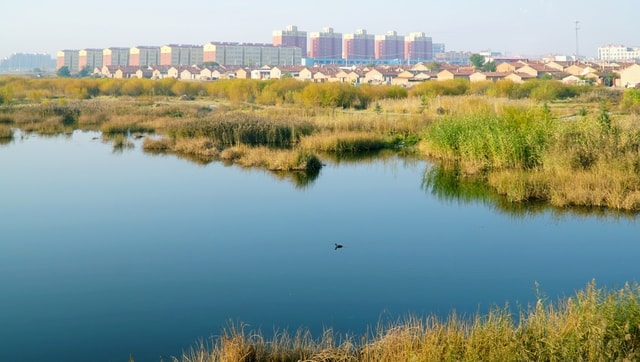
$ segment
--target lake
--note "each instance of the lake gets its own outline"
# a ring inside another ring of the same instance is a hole
[[[169,155],[144,154],[139,139],[131,149],[119,150],[95,137],[99,134],[79,131],[67,136],[48,137],[17,134],[14,141],[0,146],[0,361],[127,361],[131,354],[137,362],[168,360],[202,340],[218,335],[229,323],[242,322],[268,336],[275,330],[309,328],[317,337],[325,327],[340,333],[361,334],[376,323],[394,321],[410,314],[447,316],[453,309],[464,316],[508,303],[515,308],[536,301],[536,282],[549,300],[571,295],[594,278],[598,286],[616,288],[640,278],[638,217],[601,212],[565,211],[537,206],[510,208],[490,197],[455,196],[460,188],[443,186],[443,176],[427,161],[391,156],[368,158],[357,161],[329,160],[316,179],[303,181],[257,169],[246,169],[216,162],[204,165]],[[345,245],[336,251],[334,243]]]

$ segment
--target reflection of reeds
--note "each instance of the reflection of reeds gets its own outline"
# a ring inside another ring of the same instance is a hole
[[[3,124],[0,124],[0,139],[5,140],[14,138],[13,137],[13,132],[11,128],[10,127]]]
[[[181,356],[180,361],[380,361],[579,361],[639,360],[640,356],[640,289],[636,286],[625,285],[622,289],[610,291],[596,288],[594,281],[571,297],[553,303],[540,294],[535,304],[521,309],[515,317],[509,307],[493,309],[483,315],[479,313],[469,318],[461,317],[453,313],[446,318],[411,316],[390,323],[380,324],[365,336],[359,337],[338,335],[328,328],[319,338],[314,338],[308,330],[300,329],[293,336],[286,331],[277,331],[271,339],[265,338],[259,330],[248,331],[243,324],[230,324],[210,345],[200,342]]]

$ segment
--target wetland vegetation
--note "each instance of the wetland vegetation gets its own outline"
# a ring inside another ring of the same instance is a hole
[[[424,176],[423,185],[446,197],[462,188],[468,198],[491,191],[491,199],[508,206],[534,201],[560,207],[580,207],[634,212],[640,211],[640,91],[633,89],[621,90],[592,86],[569,86],[553,80],[536,80],[518,84],[508,81],[470,83],[465,81],[425,82],[412,87],[306,83],[291,79],[263,81],[229,80],[202,83],[165,80],[69,79],[35,79],[0,77],[0,144],[12,141],[16,129],[46,135],[65,134],[77,129],[100,131],[104,140],[113,143],[114,150],[132,147],[134,138],[144,138],[143,149],[150,153],[170,153],[204,164],[217,161],[267,169],[302,186],[315,180],[325,160],[388,152],[427,158],[437,164]],[[516,319],[506,308],[469,318],[453,315],[446,319],[410,317],[395,324],[380,326],[364,337],[335,335],[330,329],[317,340],[304,330],[291,335],[284,331],[269,340],[241,325],[231,325],[218,339],[197,345],[178,359],[185,361],[250,361],[511,360],[639,360],[640,326],[639,288],[635,285],[615,291],[600,290],[592,283],[572,297],[554,303],[540,297],[537,304],[521,310]],[[450,190],[452,183],[460,187]]]

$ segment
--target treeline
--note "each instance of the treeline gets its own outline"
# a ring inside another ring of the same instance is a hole
[[[187,99],[206,97],[225,99],[234,103],[250,103],[262,105],[280,105],[284,104],[299,105],[306,107],[335,107],[359,109],[365,109],[370,105],[383,99],[403,99],[409,97],[428,97],[454,95],[480,95],[516,99],[529,98],[546,101],[576,97],[595,88],[590,86],[568,85],[556,80],[546,79],[536,79],[521,83],[516,83],[509,80],[474,82],[462,79],[446,81],[427,81],[408,88],[398,85],[371,85],[367,84],[356,86],[344,83],[320,83],[304,82],[291,78],[272,80],[231,79],[208,82],[191,82],[172,79],[153,80],[145,79],[75,79],[61,78],[39,79],[12,77],[0,78],[0,105],[18,102],[40,102],[47,99],[65,98],[76,99],[87,99],[100,96],[148,98],[163,97],[183,97]]]

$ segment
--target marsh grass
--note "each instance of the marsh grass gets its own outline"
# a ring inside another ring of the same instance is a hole
[[[477,314],[468,318],[460,317],[454,311],[447,318],[411,316],[387,323],[381,323],[364,336],[339,335],[327,329],[316,339],[306,330],[298,330],[293,336],[278,330],[271,339],[266,339],[259,330],[247,330],[246,325],[233,323],[208,345],[200,342],[175,361],[399,361],[632,361],[640,359],[640,290],[637,285],[626,285],[617,290],[598,289],[594,280],[583,289],[576,292],[574,296],[553,302],[538,294],[536,303],[513,313],[509,307],[495,308],[485,314]]]
[[[219,144],[226,146],[248,145],[253,146],[266,146],[287,147],[296,143],[299,137],[312,131],[310,124],[299,122],[294,123],[289,120],[273,119],[267,119],[257,115],[241,112],[234,112],[226,114],[215,114],[211,116],[174,125],[167,129],[167,134],[173,138],[207,138]]]
[[[224,149],[219,156],[221,160],[231,162],[246,167],[257,167],[266,169],[272,171],[302,171],[316,173],[322,168],[322,162],[315,154],[302,150],[275,149],[262,146],[258,147],[251,147],[243,145],[241,146],[235,146]]]
[[[316,133],[312,135],[301,138],[299,146],[302,150],[329,152],[338,154],[351,153],[365,153],[393,147],[394,145],[393,141],[390,137],[384,136],[371,132],[330,132]]]
[[[454,162],[461,166],[461,175],[474,175],[486,180],[491,187],[511,201],[517,202],[541,200],[558,207],[573,206],[602,207],[620,210],[640,210],[640,131],[637,125],[625,118],[614,119],[604,109],[567,120],[556,119],[545,107],[502,107],[499,112],[489,110],[456,116],[445,116],[433,122],[424,135],[420,148],[423,153],[444,162]]]

